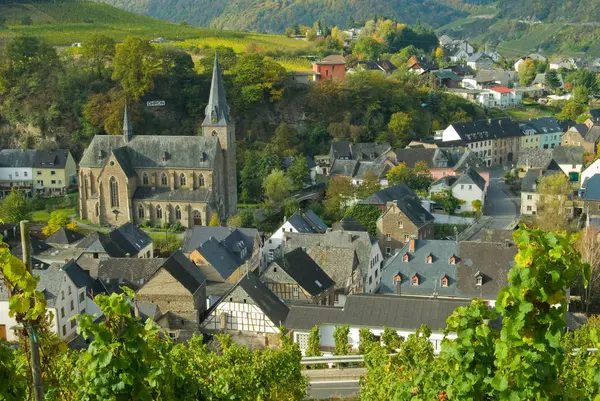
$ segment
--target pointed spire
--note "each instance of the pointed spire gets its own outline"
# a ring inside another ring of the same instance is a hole
[[[221,68],[218,61],[218,55],[215,50],[215,55],[209,100],[205,110],[205,114],[206,116],[203,125],[227,124],[230,109],[226,99],[226,97]]]
[[[127,103],[127,99],[125,102],[124,111],[123,130],[123,135],[125,142],[126,143],[130,141],[132,139],[133,135],[133,129],[130,116],[128,109]]]

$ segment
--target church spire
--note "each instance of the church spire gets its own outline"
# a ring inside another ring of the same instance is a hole
[[[209,100],[205,110],[205,114],[206,116],[203,125],[218,125],[227,124],[229,116],[230,109],[226,99],[225,89],[224,87],[222,73],[218,60],[218,55],[215,50],[215,55],[212,79]]]
[[[125,143],[129,142],[132,139],[133,135],[133,129],[127,104],[127,100],[125,101],[124,112],[123,128],[122,130]]]

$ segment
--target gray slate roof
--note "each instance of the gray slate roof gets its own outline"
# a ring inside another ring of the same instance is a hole
[[[596,174],[591,177],[587,179],[584,185],[586,190],[583,198],[587,201],[589,200],[594,201],[600,201],[600,174]]]
[[[368,161],[377,159],[391,149],[390,145],[387,143],[382,143],[380,144],[372,142],[364,143],[357,143],[353,144],[347,141],[331,142],[330,153],[331,161],[333,161],[342,158],[342,159],[346,158],[354,160]]]
[[[74,260],[70,260],[61,268],[73,282],[78,288],[86,288],[86,294],[89,298],[91,293],[94,296],[106,292],[104,286],[97,280],[92,278],[88,272],[80,267]]]
[[[485,140],[515,137],[519,137],[523,135],[519,127],[519,124],[508,117],[504,117],[500,118],[495,118],[487,120],[480,120],[469,122],[452,124],[462,141],[466,143],[477,142]]]
[[[114,149],[125,147],[123,155],[129,161],[131,168],[195,168],[212,169],[214,165],[216,152],[218,151],[218,141],[217,137],[197,136],[191,136],[141,135],[135,136],[126,144],[122,136],[112,135],[95,135],[80,161],[80,167],[103,167]]]
[[[163,258],[108,258],[100,260],[97,273],[97,278],[105,283],[105,287],[112,292],[121,292],[118,283],[119,280],[123,280],[124,284],[134,290],[138,289],[142,282],[146,282],[167,260]],[[108,280],[112,281],[109,283],[105,282]]]
[[[38,291],[42,292],[46,299],[47,305],[49,307],[54,307],[59,296],[59,292],[64,278],[64,272],[57,267],[51,267],[46,270],[34,270],[33,274],[40,277],[37,287]]]
[[[152,238],[148,234],[132,223],[126,223],[113,230],[108,234],[111,240],[118,244],[121,249],[133,256],[152,242]]]
[[[544,169],[549,165],[552,160],[552,149],[528,148],[522,148],[519,152],[517,161],[517,165],[522,166],[529,166],[536,167]]]
[[[282,269],[306,291],[311,295],[315,296],[332,287],[336,284],[302,248],[297,248],[275,261]]]
[[[262,311],[264,312],[275,325],[283,325],[289,312],[289,308],[263,283],[253,274],[247,274],[239,281],[237,285],[232,288],[232,292],[238,285],[242,288]],[[226,299],[227,295],[222,298]]]
[[[316,215],[311,209],[305,212],[298,211],[293,214],[287,221],[299,232],[308,233],[323,233],[327,230],[327,226],[320,217]]]
[[[525,122],[535,129],[538,134],[557,133],[563,133],[562,129],[554,117],[544,117],[536,119],[531,119]]]
[[[64,169],[69,155],[69,151],[64,149],[59,149],[55,150],[37,150],[34,162],[34,168],[49,168]]]
[[[454,182],[452,186],[455,186],[463,184],[473,184],[477,186],[480,190],[484,191],[486,183],[485,179],[480,175],[472,168],[468,168],[465,172],[458,177],[458,179]]]
[[[593,125],[586,134],[584,139],[588,142],[592,142],[595,143],[600,142],[600,126],[596,125]]]
[[[84,235],[78,232],[69,229],[62,226],[60,229],[48,237],[45,241],[48,244],[52,244],[69,245],[77,242],[83,239]]]
[[[401,278],[400,289],[400,295],[432,295],[436,293],[442,296],[456,296],[456,278],[457,264],[450,264],[450,258],[458,255],[458,246],[455,241],[439,240],[415,240],[415,252],[410,252],[408,243],[391,258],[385,264],[382,270],[380,292],[384,293],[397,294],[396,284],[394,278],[399,274]],[[411,286],[411,279],[416,274],[419,278],[419,286]],[[442,287],[440,281],[445,275],[448,279],[448,287]],[[432,255],[432,264],[427,264],[427,255]],[[409,255],[408,262],[403,261],[405,253]]]
[[[306,305],[292,306],[285,324],[287,328],[298,330],[309,330],[316,325],[330,324],[335,325],[348,324],[352,326],[373,327],[381,328],[385,326],[391,328],[413,330],[424,324],[428,325],[433,331],[442,331],[446,326],[446,320],[457,307],[469,305],[467,301],[447,299],[432,299],[424,297],[418,297],[358,294],[348,296],[343,308],[326,306]]]
[[[34,150],[8,149],[0,150],[0,168],[4,167],[29,168],[33,167],[35,161],[36,151]]]
[[[188,290],[191,294],[195,294],[197,290],[201,288],[206,283],[206,277],[201,272],[182,252],[178,250],[165,261],[161,267],[167,271]]]
[[[108,234],[98,232],[94,232],[89,236],[80,241],[77,245],[77,248],[83,249],[87,253],[94,253],[105,254],[111,257],[126,257],[126,252],[121,247],[112,240],[110,238]]]
[[[384,205],[390,202],[396,202],[401,211],[419,228],[435,219],[422,205],[419,199],[413,191],[409,187],[404,184],[397,184],[376,192],[361,202],[363,204]]]
[[[584,160],[584,148],[580,146],[556,146],[552,151],[552,156],[553,160],[559,164],[583,164]]]
[[[234,235],[231,240],[228,241],[227,244],[231,243],[233,238],[237,241],[242,240],[249,247],[248,251],[251,255],[253,249],[254,239],[258,234],[258,230],[251,228],[214,227],[208,226],[195,226],[193,228],[185,230],[182,248],[183,253],[191,253],[203,243],[207,241],[212,237],[217,241],[220,242],[225,240],[232,235]]]
[[[168,188],[137,187],[133,197],[134,200],[149,200],[171,202],[209,202],[211,198],[211,192],[208,188],[204,187],[196,189],[182,188],[172,190]]]

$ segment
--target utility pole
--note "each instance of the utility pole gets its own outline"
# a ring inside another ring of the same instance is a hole
[[[38,338],[36,331],[37,321],[33,325],[28,320],[25,324],[29,340],[31,359],[31,363],[33,383],[34,399],[36,401],[44,401],[44,396],[43,387],[41,377],[41,369],[39,349]],[[20,222],[22,249],[22,255],[23,261],[29,273],[32,274],[32,269],[31,246],[29,234],[29,221],[25,220]]]

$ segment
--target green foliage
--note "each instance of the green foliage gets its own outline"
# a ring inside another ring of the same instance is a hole
[[[324,204],[324,212],[326,219],[333,222],[338,221],[343,217],[343,213],[349,202],[355,198],[356,190],[349,178],[341,176],[334,176],[329,179],[326,191],[326,196]]]
[[[264,193],[269,205],[274,206],[279,206],[289,195],[293,187],[292,181],[288,178],[282,170],[275,169],[266,177],[263,183]]]
[[[284,216],[291,216],[296,212],[300,210],[300,204],[297,199],[293,198],[289,198],[285,200],[283,204],[283,208]]]
[[[66,210],[56,210],[50,213],[50,218],[48,221],[46,226],[42,229],[43,235],[49,236],[63,227],[67,227],[69,229],[74,230],[78,229],[76,223],[72,222],[70,217]]]
[[[380,54],[382,51],[382,47],[380,43],[375,39],[369,36],[360,36],[353,45],[353,53],[361,59],[366,60],[374,60],[378,59]]]
[[[483,205],[481,200],[478,199],[471,202],[471,205],[474,211],[477,216],[481,215],[482,207]]]
[[[380,346],[375,336],[369,328],[364,327],[359,329],[359,342],[360,340],[358,351],[359,354],[366,354],[371,349],[376,346]]]
[[[288,168],[286,174],[290,179],[293,185],[293,190],[298,190],[310,185],[312,183],[311,178],[311,174],[306,157],[301,155],[294,158],[292,162]]]
[[[30,215],[30,207],[24,195],[19,191],[12,190],[4,199],[0,201],[0,221],[16,224],[23,220],[27,220]]]
[[[333,335],[334,339],[334,355],[348,355],[350,349],[350,345],[348,339],[349,332],[350,328],[349,325],[343,325],[339,326],[335,326]]]
[[[408,168],[405,163],[400,163],[389,170],[387,174],[388,182],[392,185],[405,184],[415,191],[427,191],[433,179],[432,175],[426,162],[416,162],[414,169]]]
[[[434,194],[431,195],[431,199],[442,207],[444,211],[450,214],[454,214],[457,207],[465,202],[453,196],[452,192],[449,190],[445,190],[440,193]]]
[[[9,347],[9,343],[4,340],[0,340],[0,387],[2,390],[0,396],[3,401],[21,401],[26,399],[26,383],[23,377],[17,374],[18,370],[14,353]]]
[[[537,213],[536,224],[541,228],[547,230],[565,230],[569,228],[569,215],[565,209],[565,205],[568,200],[568,196],[572,191],[572,187],[568,177],[563,174],[554,174],[539,178],[536,191],[540,196],[537,203]]]
[[[308,345],[305,351],[305,356],[321,356],[322,354],[320,347],[320,337],[319,326],[314,326],[311,330],[308,337]]]
[[[401,346],[405,339],[399,335],[398,335],[397,331],[393,329],[385,326],[383,332],[381,336],[381,340],[386,349],[387,353],[392,353],[397,351]]]
[[[546,74],[545,79],[545,83],[548,88],[552,90],[555,90],[561,87],[561,83],[556,70],[549,70]]]
[[[209,222],[209,226],[216,227],[216,226],[220,226],[220,219],[217,213],[213,213]]]
[[[81,48],[81,54],[92,70],[94,70],[99,77],[101,77],[103,72],[106,68],[107,64],[111,63],[116,51],[116,42],[111,38],[100,34],[96,34],[89,39],[88,41],[84,42]]]
[[[120,82],[122,87],[129,96],[136,100],[154,88],[154,78],[162,72],[162,66],[156,50],[149,42],[138,37],[127,37],[123,42],[116,47],[116,52],[114,57],[112,78]]]
[[[381,212],[376,205],[360,204],[356,204],[346,210],[345,215],[347,217],[349,217],[365,226],[371,235],[376,235],[376,223],[381,214]]]
[[[364,199],[373,194],[381,189],[381,184],[380,186],[379,180],[376,174],[371,170],[367,170],[363,176],[363,180],[360,184],[356,192],[359,199]]]
[[[576,120],[579,115],[584,111],[584,106],[581,102],[575,101],[574,97],[568,101],[557,116],[558,120]]]

